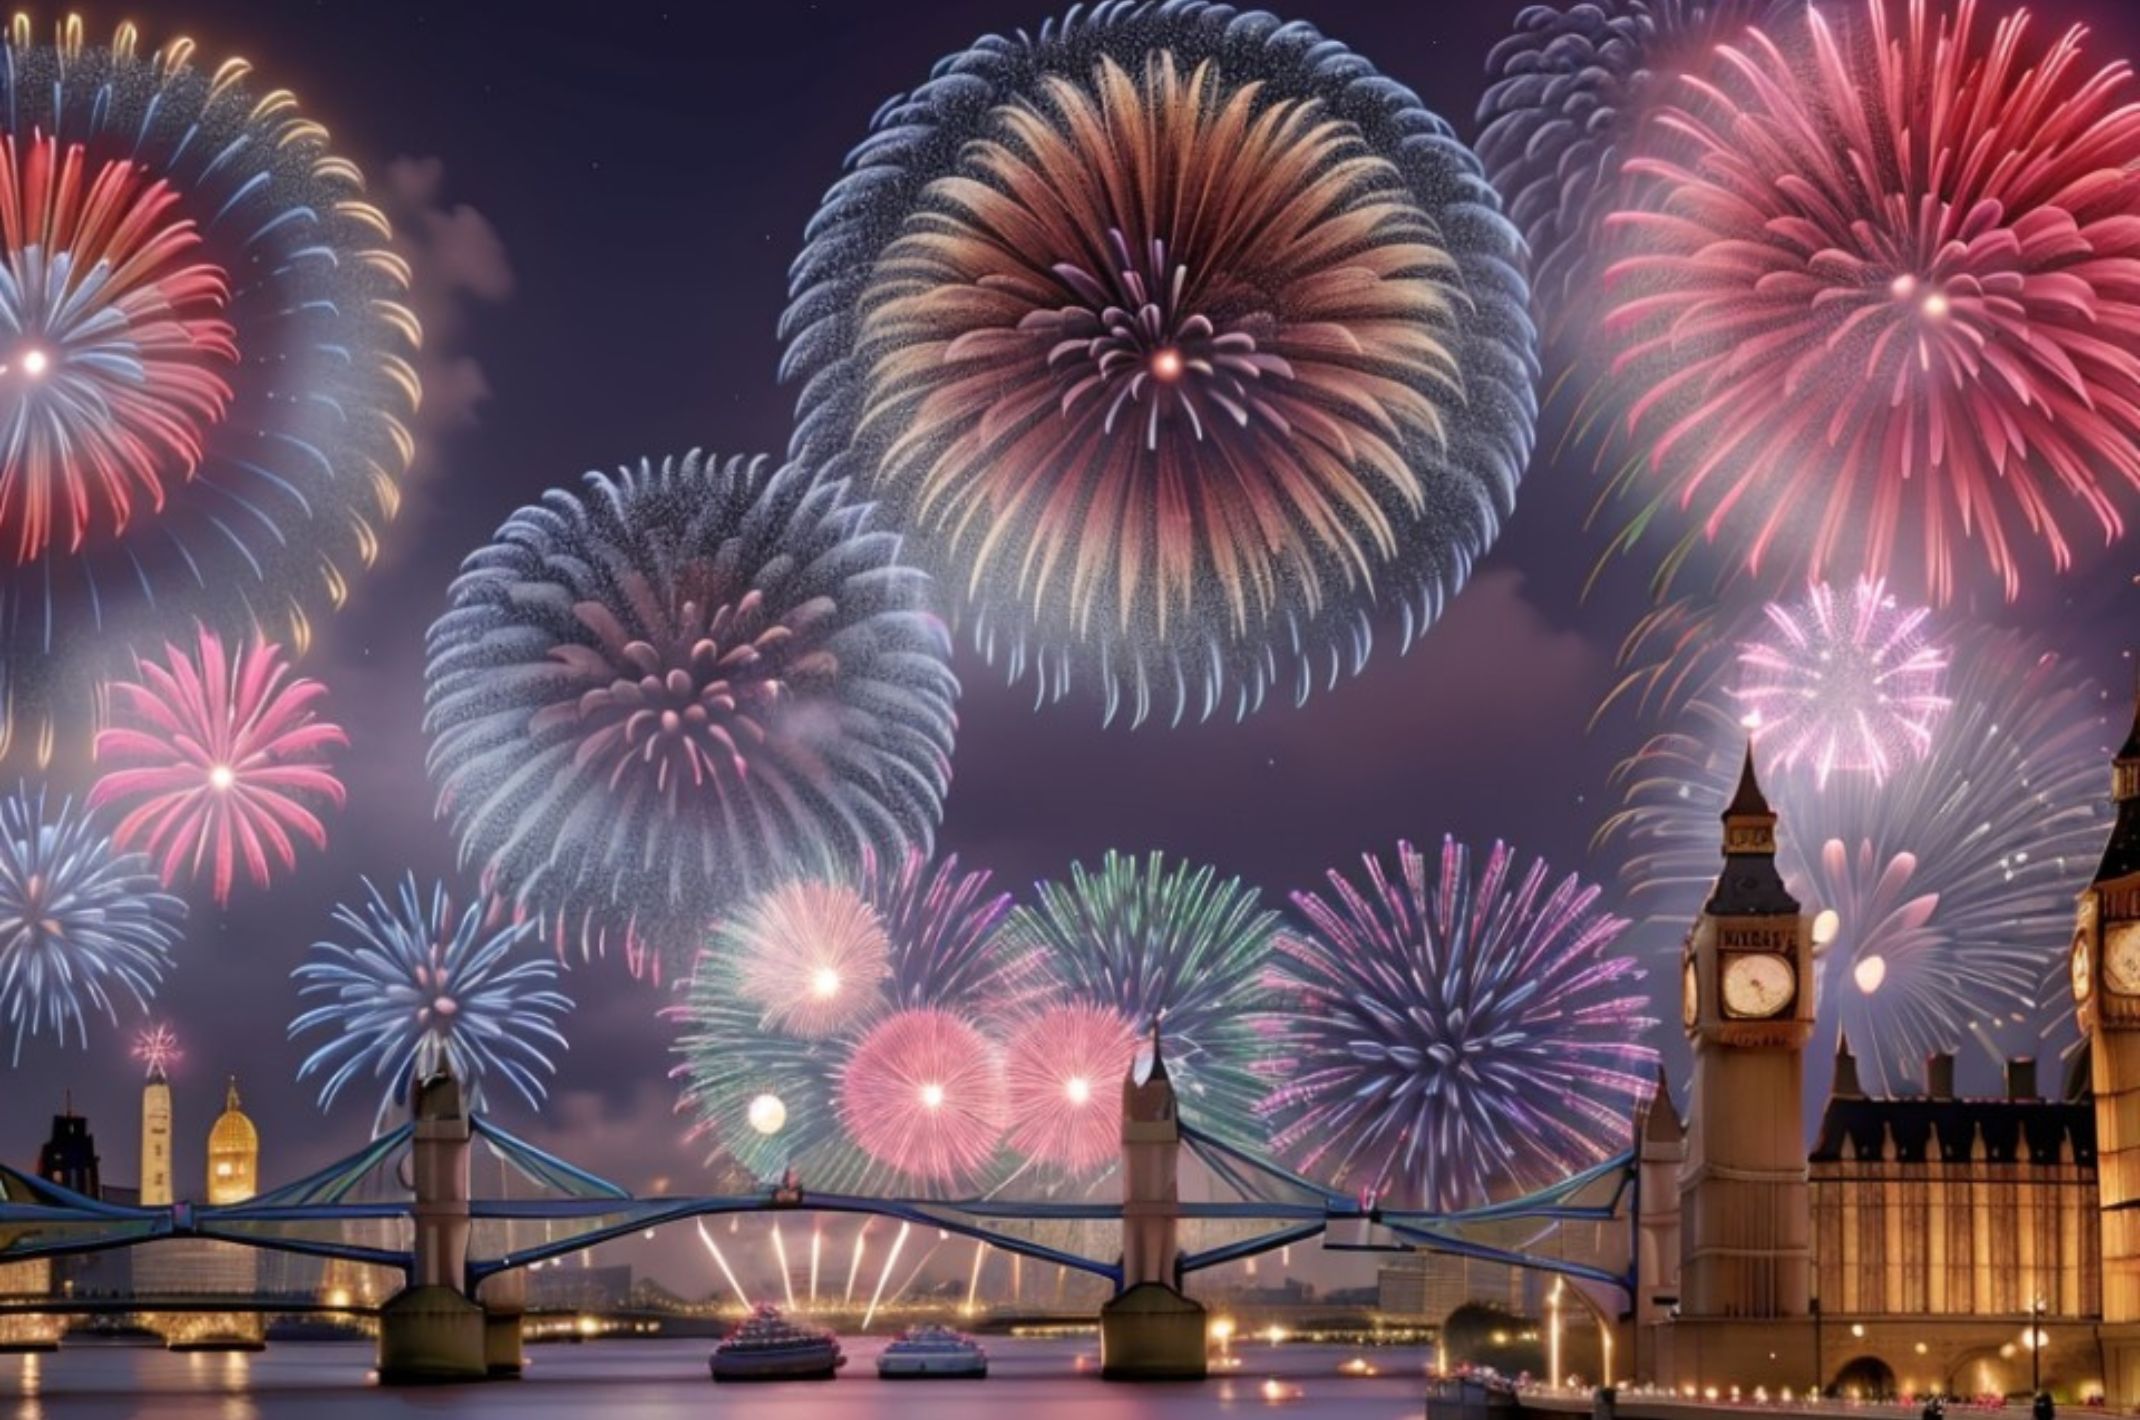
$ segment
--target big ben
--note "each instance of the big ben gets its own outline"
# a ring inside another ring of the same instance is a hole
[[[1784,883],[1776,863],[1778,819],[1760,790],[1750,746],[1736,791],[1723,813],[1722,866],[1710,896],[1688,937],[1682,964],[1683,1022],[1695,1053],[1685,1159],[1680,1180],[1681,1260],[1672,1368],[1683,1382],[1799,1387],[1812,1378],[1811,1328],[1777,1324],[1811,1317],[1811,1247],[1807,1153],[1801,1118],[1804,1049],[1813,1032],[1812,934],[1806,917]]]
[[[2102,1332],[2106,1389],[2113,1404],[2130,1404],[2140,1397],[2140,704],[2136,704],[2135,725],[2113,761],[2112,788],[2116,819],[2093,880],[2080,896],[2070,967],[2080,1028],[2089,1048],[2095,1110],[2102,1255]]]

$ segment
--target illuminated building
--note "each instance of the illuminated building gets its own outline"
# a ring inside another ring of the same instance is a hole
[[[2009,1060],[2002,1097],[1958,1096],[1951,1054],[1932,1057],[1920,1092],[1880,1098],[1865,1093],[1847,1040],[1840,1043],[1819,1128],[1809,1151],[1800,1121],[1805,1048],[1814,1024],[1811,917],[1789,894],[1774,866],[1777,825],[1749,761],[1724,820],[1723,871],[1688,939],[1681,970],[1682,1019],[1695,1051],[1684,1121],[1664,1088],[1637,1122],[1640,1177],[1632,1376],[1682,1389],[1802,1390],[1815,1379],[1842,1396],[2026,1393],[2037,1380],[2063,1398],[2108,1397],[2121,1407],[2140,1400],[2140,1223],[2120,1206],[2140,1198],[2140,715],[2114,765],[2118,820],[2095,881],[2081,899],[2071,967],[2086,1049],[2057,1098],[2044,1098],[2032,1059]]]

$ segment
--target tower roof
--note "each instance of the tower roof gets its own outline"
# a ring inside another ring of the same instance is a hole
[[[236,1079],[232,1076],[227,1087],[225,1111],[214,1121],[209,1135],[208,1146],[210,1153],[258,1152],[259,1138],[256,1127],[241,1108]]]
[[[1777,816],[1759,785],[1749,738],[1735,794],[1720,816],[1725,826],[1723,849],[1725,861],[1704,910],[1711,916],[1796,916],[1801,906],[1789,892],[1775,863]]]
[[[2136,682],[2134,718],[2127,737],[2113,760],[2113,795],[2116,805],[2116,817],[2093,881],[2098,884],[2140,873],[2140,682]]]

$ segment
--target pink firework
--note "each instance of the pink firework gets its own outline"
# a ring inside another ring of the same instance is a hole
[[[1881,784],[1895,768],[1922,760],[1929,753],[1935,728],[1952,703],[1943,691],[1950,660],[1947,651],[1926,638],[1929,609],[1902,606],[1879,580],[1860,579],[1848,593],[1817,582],[1799,602],[1766,606],[1767,638],[1743,643],[1737,658],[1737,683],[1729,688],[1766,759],[1784,768],[1807,765],[1823,788],[1836,772],[1865,774]]]
[[[2030,43],[2025,11],[1982,28],[1971,0],[1942,15],[1924,0],[1860,0],[1848,7],[1807,8],[1786,34],[1751,27],[1682,85],[1626,167],[1642,198],[1608,220],[1620,250],[1608,273],[1613,376],[1629,398],[1627,421],[1665,498],[1696,512],[1708,540],[1732,540],[1753,572],[1774,561],[1819,577],[1834,562],[1880,577],[1901,558],[1901,533],[1915,527],[1922,541],[1906,553],[1938,604],[1951,599],[1964,542],[2018,595],[2024,540],[2035,539],[2061,571],[2073,560],[2068,526],[2077,519],[2112,541],[2124,528],[2115,493],[2140,481],[2140,119],[2122,62],[2090,73],[2078,26],[2044,47]]]
[[[939,1008],[903,1009],[883,1019],[856,1044],[837,1083],[838,1111],[843,1125],[860,1149],[877,1161],[914,1180],[964,1187],[979,1177],[991,1161],[1005,1125],[1005,1090],[999,1057],[985,1034],[965,1017]]]
[[[149,1078],[161,1077],[167,1074],[169,1067],[183,1057],[177,1036],[168,1024],[158,1023],[137,1033],[131,1056],[142,1065]]]
[[[1120,1156],[1120,1085],[1139,1047],[1137,1028],[1116,1010],[1082,1003],[1052,1006],[1030,1017],[1013,1032],[1005,1051],[1010,1148],[1026,1159],[1077,1175],[1090,1175]]]
[[[737,956],[740,993],[763,1012],[762,1027],[809,1039],[821,1039],[866,1016],[884,1001],[884,984],[891,971],[891,946],[882,917],[856,889],[843,883],[803,881],[772,888],[738,912],[725,937]]]
[[[109,766],[90,793],[90,806],[123,805],[126,811],[113,836],[118,845],[154,856],[166,886],[187,875],[211,874],[215,900],[227,904],[240,857],[255,885],[266,886],[271,856],[287,871],[296,864],[293,834],[324,850],[327,833],[312,804],[342,805],[346,792],[329,765],[325,751],[348,744],[343,729],[317,715],[326,688],[315,681],[290,678],[281,648],[258,640],[231,659],[217,634],[202,628],[196,657],[167,644],[164,663],[140,661],[137,680],[110,686],[112,723],[95,738],[96,761]]]
[[[139,501],[161,510],[168,486],[189,479],[201,460],[204,431],[223,417],[232,392],[219,370],[238,360],[231,326],[220,318],[229,296],[228,278],[217,266],[192,259],[201,243],[193,222],[179,218],[179,194],[129,160],[92,164],[82,148],[39,135],[20,145],[13,133],[0,140],[0,534],[24,565],[40,557],[56,537],[76,552],[92,534],[123,531]]]

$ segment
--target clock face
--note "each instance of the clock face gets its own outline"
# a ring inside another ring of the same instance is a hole
[[[1759,1019],[1775,1015],[1789,1004],[1794,994],[1795,982],[1793,968],[1784,957],[1767,953],[1738,955],[1730,958],[1723,971],[1722,997],[1727,1013],[1738,1018]]]
[[[2140,922],[2122,922],[2110,926],[2104,933],[2104,949],[2103,974],[2109,989],[2121,995],[2140,995]]]
[[[1682,1006],[1683,1024],[1690,1028],[1695,1024],[1699,1013],[1698,980],[1695,962],[1691,958],[1685,961],[1683,968],[1683,997]]]
[[[2071,971],[2072,991],[2076,1002],[2086,1001],[2092,989],[2093,979],[2093,968],[2090,936],[2085,930],[2076,934],[2071,955]]]

